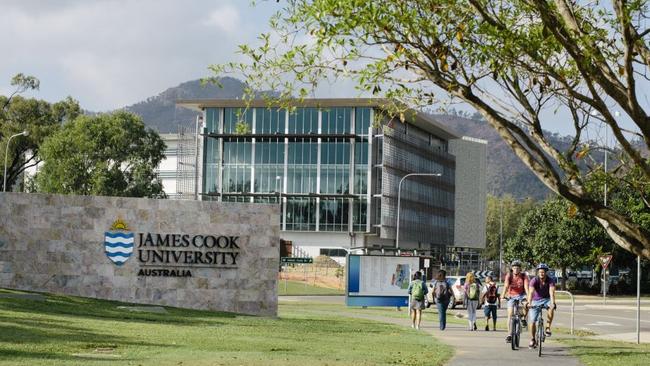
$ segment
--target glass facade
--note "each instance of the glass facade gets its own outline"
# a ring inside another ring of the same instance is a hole
[[[205,108],[205,129],[203,190],[205,199],[214,199],[232,202],[282,203],[282,223],[284,230],[295,231],[367,232],[368,180],[368,132],[373,114],[371,108],[351,107],[319,108],[297,108],[291,112],[276,108]]]
[[[291,111],[275,108],[205,108],[205,130],[203,184],[204,198],[232,202],[256,202],[282,205],[281,227],[286,231],[355,232],[373,232],[386,239],[395,239],[397,182],[406,174],[413,172],[442,172],[443,176],[436,179],[433,185],[430,178],[410,179],[402,188],[402,207],[400,223],[404,240],[445,245],[453,244],[455,164],[454,157],[447,153],[447,142],[425,131],[404,123],[388,124],[370,134],[374,116],[373,108],[363,107],[338,107],[322,108],[298,107]]]

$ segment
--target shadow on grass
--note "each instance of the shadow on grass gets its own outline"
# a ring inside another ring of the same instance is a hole
[[[133,341],[128,337],[116,336],[109,333],[110,329],[105,333],[92,331],[82,328],[68,327],[59,325],[45,326],[41,323],[17,319],[10,322],[0,319],[0,342],[15,343],[60,343],[73,345],[77,348],[81,343],[84,348],[91,348],[104,347],[117,348],[130,345],[160,347],[174,347],[173,345],[164,343],[151,343],[139,341]]]
[[[218,319],[230,319],[243,315],[230,313],[183,309],[170,307],[165,307],[167,313],[155,313],[133,312],[123,309],[118,309],[117,306],[147,306],[142,304],[132,304],[113,301],[47,294],[43,293],[46,301],[33,301],[28,299],[14,298],[0,298],[0,310],[4,310],[25,313],[35,313],[50,315],[63,315],[78,318],[88,318],[146,323],[153,322],[164,324],[201,325],[208,323],[212,325],[224,324]],[[7,291],[0,289],[0,293]],[[21,292],[28,294],[30,292]]]
[[[48,352],[43,352],[21,351],[13,349],[6,349],[0,348],[0,361],[5,360],[15,362],[22,359],[27,360],[47,360],[76,361],[83,360],[85,364],[89,364],[93,362],[100,363],[104,363],[107,361],[137,361],[137,359],[132,358],[118,357],[104,358],[78,355]]]

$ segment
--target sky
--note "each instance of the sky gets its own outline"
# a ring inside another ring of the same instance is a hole
[[[236,48],[238,44],[254,42],[257,35],[268,30],[268,17],[281,6],[275,2],[258,1],[256,7],[250,7],[250,0],[195,0],[184,2],[176,0],[40,0],[3,0],[0,22],[0,93],[6,95],[13,90],[9,83],[12,76],[20,72],[37,77],[41,82],[40,91],[31,95],[50,101],[60,100],[69,95],[80,101],[82,108],[95,111],[108,111],[138,102],[183,82],[211,75],[207,68],[211,64],[237,60]]]
[[[83,109],[94,111],[108,111],[134,104],[183,82],[212,75],[208,69],[208,65],[243,60],[236,51],[239,44],[257,44],[256,39],[260,33],[269,31],[268,21],[271,15],[283,6],[283,2],[257,0],[255,6],[248,0],[84,0],[3,0],[0,17],[0,93],[4,95],[11,93],[10,78],[18,73],[33,75],[41,81],[40,90],[27,95],[54,102],[70,96],[79,101]],[[316,97],[354,97],[359,95],[351,82],[339,82],[335,85],[323,85],[311,96]],[[549,121],[544,127],[555,132],[570,135],[573,131],[565,116],[550,116]]]

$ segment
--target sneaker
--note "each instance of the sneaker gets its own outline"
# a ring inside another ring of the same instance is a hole
[[[545,336],[549,338],[552,336],[552,332],[551,332],[550,328],[547,327],[545,330]]]
[[[532,340],[530,340],[528,347],[532,349],[536,348],[537,344],[536,346],[536,342],[533,338]]]
[[[506,336],[506,340],[505,338],[506,343],[511,343],[512,339],[511,335]]]
[[[486,325],[485,327],[485,331],[489,331],[489,325]]]
[[[415,328],[417,330],[421,329],[420,328],[419,325],[416,325]]]
[[[527,327],[527,321],[526,319],[523,319],[522,318],[521,323],[523,327]]]
[[[475,322],[473,325],[473,330],[476,331],[477,330],[477,326]]]

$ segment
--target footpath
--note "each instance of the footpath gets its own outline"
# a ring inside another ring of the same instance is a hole
[[[515,351],[505,341],[506,329],[486,332],[481,328],[476,331],[467,331],[467,325],[448,323],[445,331],[439,331],[438,323],[424,322],[419,331],[434,336],[440,341],[455,348],[455,355],[447,364],[447,366],[502,366],[507,365],[546,366],[575,366],[582,365],[577,358],[571,355],[568,347],[548,338],[544,343],[542,357],[538,357],[537,350],[527,349],[529,338],[528,334],[522,335],[521,348]],[[347,316],[390,323],[407,327],[411,327],[410,319],[393,318],[360,314],[344,314]]]

